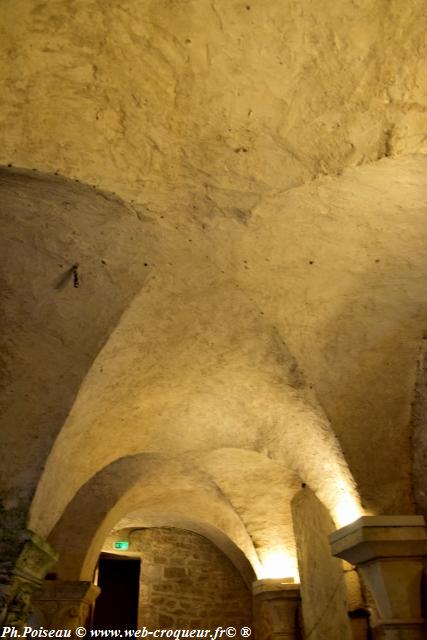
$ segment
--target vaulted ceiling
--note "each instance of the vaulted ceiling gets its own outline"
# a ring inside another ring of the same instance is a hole
[[[96,530],[87,531],[88,541],[125,519],[129,523],[189,521],[216,526],[247,556],[260,576],[271,552],[286,555],[289,573],[296,572],[290,502],[303,483],[313,488],[340,525],[366,512],[404,513],[414,510],[412,487],[411,416],[418,357],[426,325],[426,110],[423,104],[424,1],[355,1],[197,0],[115,1],[61,0],[47,3],[5,0],[0,9],[1,73],[6,85],[0,97],[1,147],[1,180],[5,238],[4,382],[2,444],[14,447],[14,472],[5,464],[2,496],[4,512],[19,520],[32,502],[29,526],[59,540],[66,513],[90,515],[92,494],[111,507],[110,518],[100,508]]]

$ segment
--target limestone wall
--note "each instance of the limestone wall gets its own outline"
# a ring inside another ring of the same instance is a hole
[[[132,552],[140,552],[141,560],[139,624],[148,628],[208,628],[233,626],[239,629],[242,625],[252,627],[252,600],[250,591],[235,567],[210,541],[192,532],[170,528],[153,528],[135,531],[130,536]]]

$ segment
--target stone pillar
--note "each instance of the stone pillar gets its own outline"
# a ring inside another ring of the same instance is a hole
[[[26,624],[30,610],[30,603],[32,594],[39,589],[43,579],[48,571],[53,568],[57,560],[57,554],[45,540],[28,530],[2,529],[0,533],[0,627],[13,627],[19,630]]]
[[[42,589],[33,596],[32,603],[38,618],[43,626],[49,629],[65,629],[73,631],[80,626],[87,627],[90,620],[91,609],[100,592],[100,588],[92,583],[83,581],[69,581],[53,580],[44,582]]]
[[[372,595],[378,611],[378,619],[373,621],[372,626],[375,633],[375,638],[387,640],[421,640],[426,638],[426,630],[425,621],[422,616],[421,597],[421,584],[423,572],[423,560],[427,553],[427,534],[423,516],[363,516],[353,523],[331,534],[330,541],[333,555],[344,559],[357,566],[365,583]]]
[[[253,582],[253,611],[255,634],[256,640],[297,640],[301,637],[299,621],[300,585],[277,579],[265,579]]]

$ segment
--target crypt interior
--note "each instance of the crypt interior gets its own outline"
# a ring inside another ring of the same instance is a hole
[[[25,627],[55,629],[209,629],[249,627],[255,640],[419,640],[427,637],[425,580],[427,492],[427,212],[426,1],[416,0],[4,0],[0,4],[1,414],[0,445],[0,623],[7,632]]]

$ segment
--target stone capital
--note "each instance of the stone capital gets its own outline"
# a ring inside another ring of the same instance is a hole
[[[425,637],[425,622],[422,615],[421,600],[421,586],[424,558],[427,554],[427,533],[423,516],[363,516],[353,523],[329,535],[333,555],[357,566],[374,599],[380,618],[373,624],[378,638],[417,640]]]
[[[57,554],[45,540],[33,532],[25,530],[2,529],[0,533],[0,624],[13,627],[22,628],[26,621],[29,614],[31,597],[35,590],[39,589],[43,579],[48,571],[53,568],[58,558]]]
[[[351,524],[338,530],[330,535],[330,541],[333,555],[347,560],[350,564],[359,565],[379,558],[420,557],[427,556],[427,535],[423,516],[363,516]]]
[[[298,618],[300,599],[300,585],[278,579],[255,580],[252,587],[254,607],[254,623],[257,639],[262,640],[294,640],[297,636]]]

